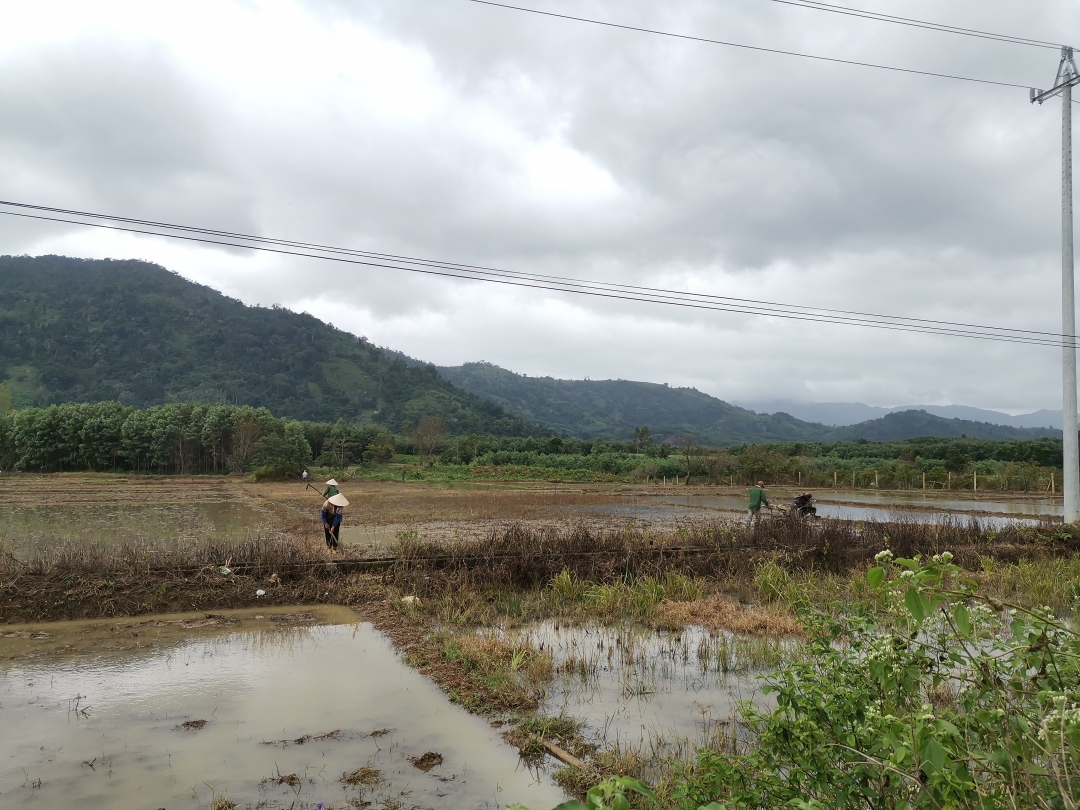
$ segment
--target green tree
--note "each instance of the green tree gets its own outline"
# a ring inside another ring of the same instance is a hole
[[[423,418],[410,438],[420,457],[421,465],[426,462],[445,445],[450,435],[449,427],[445,419],[440,416]]]
[[[281,478],[298,475],[311,459],[311,448],[306,438],[302,424],[296,421],[286,421],[279,429],[260,438],[256,443],[253,453],[253,460],[256,467],[256,474],[265,477]]]

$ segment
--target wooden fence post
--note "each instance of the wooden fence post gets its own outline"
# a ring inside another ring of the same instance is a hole
[[[950,470],[948,473],[948,480],[947,489],[951,490],[951,481],[952,473]]]
[[[878,470],[875,470],[875,481],[874,486],[875,488],[879,488],[879,474]]]
[[[926,491],[926,474],[924,471],[922,474],[922,489]]]
[[[834,469],[834,489],[837,488],[837,473]]]
[[[977,469],[976,469],[974,470],[973,471],[973,491],[977,493]]]

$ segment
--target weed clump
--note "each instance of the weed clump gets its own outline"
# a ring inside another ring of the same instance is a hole
[[[408,757],[413,766],[422,771],[427,772],[443,764],[443,757],[440,753],[428,751],[419,756],[412,756]]]
[[[512,727],[503,736],[508,742],[518,748],[520,756],[527,761],[538,761],[550,752],[542,743],[546,740],[553,741],[573,755],[581,757],[595,750],[595,746],[584,742],[580,735],[585,723],[575,718],[564,715],[553,717],[536,714],[515,718]]]
[[[801,625],[790,613],[773,608],[757,608],[752,610],[720,594],[716,594],[696,601],[664,601],[656,608],[657,625],[677,628],[689,625],[700,626],[712,631],[724,630],[742,635],[775,637],[788,637],[802,635]]]
[[[491,696],[496,697],[500,705],[516,710],[534,709],[543,686],[552,678],[553,666],[551,655],[523,642],[515,644],[499,637],[488,635],[456,634],[444,631],[431,639],[438,647],[440,661],[459,667],[465,677],[450,693],[468,708],[482,704],[482,695],[471,689],[472,685],[479,684]]]
[[[341,781],[345,784],[356,786],[372,787],[377,784],[381,779],[381,771],[376,768],[368,766],[364,766],[358,768],[351,773],[343,774]]]

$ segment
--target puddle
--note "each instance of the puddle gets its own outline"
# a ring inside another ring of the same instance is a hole
[[[196,626],[202,614],[146,617],[121,623],[89,622],[2,628],[0,655],[0,806],[11,807],[207,808],[216,796],[225,796],[242,807],[290,808],[386,806],[398,808],[496,808],[512,802],[550,808],[566,798],[559,788],[521,768],[517,753],[484,721],[451,704],[437,686],[402,664],[387,640],[366,623],[338,624],[350,613],[322,608],[223,612],[217,624]],[[106,649],[111,642],[128,644],[125,649]]]
[[[655,631],[640,627],[614,628],[599,626],[572,627],[546,621],[510,633],[550,652],[557,673],[542,710],[551,717],[566,714],[586,722],[584,737],[601,746],[617,744],[654,749],[659,745],[697,740],[728,724],[738,701],[751,700],[767,706],[756,676],[775,666],[778,654],[793,642],[735,636],[725,631],[711,632],[698,627],[688,627],[681,632]]]
[[[219,538],[242,539],[253,537],[270,525],[269,516],[244,503],[229,500],[215,501],[132,504],[79,504],[77,508],[52,509],[25,505],[10,505],[0,508],[0,536],[7,550],[22,558],[31,555],[35,548],[51,547],[63,543],[95,543],[106,546],[141,542],[170,548],[187,538],[214,536]]]
[[[355,546],[373,551],[378,550],[384,551],[392,547],[396,541],[399,534],[403,531],[403,527],[399,525],[382,526],[372,525],[350,526],[342,525],[340,532],[340,539],[343,544],[350,546]]]

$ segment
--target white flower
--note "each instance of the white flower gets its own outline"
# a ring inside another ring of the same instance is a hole
[[[951,562],[954,558],[954,555],[950,552],[946,551],[940,555],[941,561],[947,564]]]
[[[1063,745],[1065,736],[1080,726],[1080,706],[1071,702],[1063,695],[1057,695],[1052,700],[1054,708],[1046,714],[1040,725],[1039,736],[1042,741],[1051,747],[1057,748]]]
[[[893,561],[894,556],[890,549],[886,549],[881,551],[875,555],[875,561],[881,564],[883,564]]]

